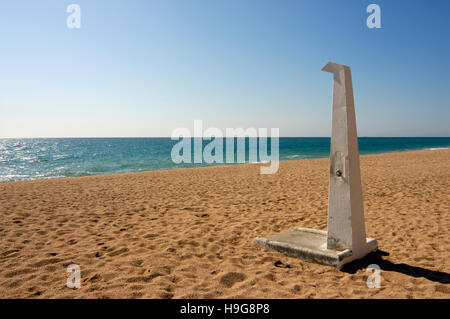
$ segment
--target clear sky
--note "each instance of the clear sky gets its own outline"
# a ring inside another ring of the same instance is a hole
[[[169,136],[176,127],[193,128],[193,120],[203,120],[205,127],[280,128],[280,136],[330,136],[332,75],[319,70],[329,61],[350,65],[352,71],[359,136],[450,136],[450,1],[354,0],[345,1],[255,0],[107,0],[47,0],[31,1],[2,1],[0,8],[0,137],[70,137]],[[81,29],[69,29],[66,25],[67,5],[75,3],[81,6]],[[370,29],[366,26],[367,6],[376,2],[381,8],[381,29]]]

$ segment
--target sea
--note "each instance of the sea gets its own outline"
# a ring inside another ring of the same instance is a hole
[[[146,171],[217,165],[233,165],[233,163],[221,163],[219,158],[218,162],[208,163],[178,163],[174,162],[171,155],[173,148],[179,141],[168,138],[28,138],[24,139],[0,139],[0,182],[83,176]],[[450,148],[450,137],[360,137],[358,141],[360,154],[370,154],[446,148]],[[330,146],[330,138],[320,137],[284,137],[279,139],[279,161],[297,160],[328,157]],[[239,153],[243,153],[244,149],[238,147],[239,141],[235,138],[233,149],[236,163]],[[249,149],[250,141],[247,137],[243,142],[245,143],[245,162],[250,163]],[[223,161],[226,161],[226,140],[223,140]],[[201,140],[202,149],[212,141]],[[194,162],[194,146],[191,150],[191,158]],[[267,148],[270,155],[271,145],[269,139]],[[258,156],[257,160],[251,162],[265,162]],[[259,145],[260,139],[255,141]]]

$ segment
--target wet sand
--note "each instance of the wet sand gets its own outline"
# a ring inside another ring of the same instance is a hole
[[[338,271],[331,267],[308,263],[263,249],[253,244],[254,237],[264,237],[290,230],[295,226],[327,229],[328,159],[319,159],[281,162],[278,174],[260,176],[258,164],[237,165],[46,180],[0,183],[0,298],[450,298],[450,149],[421,151],[361,156],[361,169],[367,236],[377,239],[382,253]],[[67,273],[66,266],[77,263],[81,269],[81,289],[66,288]],[[369,273],[365,267],[374,262],[381,266],[381,288],[368,288],[366,282]],[[290,268],[275,267],[277,261],[288,264]]]

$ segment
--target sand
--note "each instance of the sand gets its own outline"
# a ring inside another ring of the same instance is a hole
[[[0,183],[0,298],[450,298],[450,292],[450,230],[450,149],[434,150],[361,156],[361,168],[367,236],[377,239],[382,253],[354,264],[340,272],[331,267],[308,263],[263,249],[253,244],[253,239],[291,230],[294,226],[327,229],[328,159],[319,159],[281,162],[279,172],[273,175],[260,175],[258,164],[238,165],[32,181]],[[374,261],[381,266],[381,288],[368,288],[366,282],[369,273],[365,267]],[[78,264],[81,269],[81,289],[66,288],[68,264]],[[285,269],[274,265],[278,260],[291,266]]]

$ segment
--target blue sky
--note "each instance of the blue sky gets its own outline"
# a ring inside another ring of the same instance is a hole
[[[0,137],[64,137],[169,136],[176,127],[193,128],[193,120],[203,120],[205,127],[280,128],[280,136],[330,136],[332,76],[319,70],[329,61],[350,65],[352,71],[359,136],[450,136],[450,1],[378,1],[326,1],[206,0],[114,1],[56,0],[27,1],[2,1],[0,17],[0,93]],[[71,2],[81,6],[81,29],[70,29],[66,27],[67,7]],[[366,27],[367,5],[375,3],[381,7],[381,29],[370,29]]]

